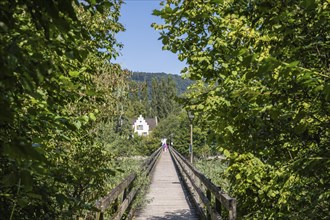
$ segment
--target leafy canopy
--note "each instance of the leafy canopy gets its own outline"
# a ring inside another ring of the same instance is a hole
[[[154,28],[161,31],[161,39],[164,45],[163,49],[178,53],[178,59],[187,61],[188,67],[181,72],[191,79],[198,81],[192,88],[187,100],[188,106],[206,127],[214,132],[213,140],[218,144],[219,148],[230,160],[230,165],[227,171],[230,180],[231,192],[239,201],[239,214],[245,218],[314,218],[325,219],[329,210],[329,151],[330,141],[329,110],[330,90],[329,77],[330,17],[329,2],[322,0],[278,1],[259,0],[251,1],[219,0],[209,1],[167,0],[161,10],[155,10],[153,14],[162,18],[166,24],[153,24]]]

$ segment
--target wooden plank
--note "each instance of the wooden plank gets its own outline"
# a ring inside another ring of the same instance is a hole
[[[206,220],[207,220],[207,217],[204,212],[202,208],[197,201],[196,195],[197,196],[198,194],[194,186],[194,181],[189,180],[193,177],[191,177],[191,173],[186,173],[186,168],[185,166],[181,166],[181,164],[179,164],[176,157],[172,153],[172,155],[178,166],[179,172],[180,172],[182,177],[186,183],[188,188],[188,190],[193,198],[192,199],[195,206],[199,214],[201,219]]]
[[[195,210],[190,207],[185,194],[184,190],[181,185],[172,160],[170,156],[169,152],[161,152],[161,155],[153,173],[150,186],[149,191],[146,198],[149,202],[143,209],[137,211],[136,215],[133,219],[137,220],[154,219],[199,219]]]
[[[205,219],[220,220],[222,219],[220,215],[214,210],[211,204],[211,201],[205,196],[203,192],[195,182],[192,176],[190,175],[189,174],[187,169],[183,166],[182,166],[181,162],[177,160],[177,161],[183,169],[182,169],[185,175],[189,180],[195,191],[198,195],[198,197],[201,201],[204,204],[199,204],[201,210],[205,205],[207,211],[210,215],[210,218],[207,218],[205,215]],[[206,214],[202,213],[200,213],[204,215]],[[178,159],[176,156],[175,154],[176,159]]]

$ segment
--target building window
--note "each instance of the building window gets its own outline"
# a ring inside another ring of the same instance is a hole
[[[143,136],[147,136],[149,134],[147,132],[143,132],[142,134]]]
[[[137,125],[137,130],[143,130],[143,125]]]

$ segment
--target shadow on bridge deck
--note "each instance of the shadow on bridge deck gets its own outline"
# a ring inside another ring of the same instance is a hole
[[[195,215],[191,215],[193,214],[191,212],[187,212],[187,210],[178,210],[174,212],[165,212],[165,215],[160,217],[158,216],[152,216],[145,218],[148,220],[161,220],[165,219],[172,220],[196,220],[200,219]]]

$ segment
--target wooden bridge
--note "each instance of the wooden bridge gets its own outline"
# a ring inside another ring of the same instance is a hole
[[[133,173],[129,175],[105,197],[96,202],[96,207],[100,211],[93,216],[98,220],[105,219],[119,219],[150,220],[171,219],[175,220],[220,219],[236,219],[236,200],[221,191],[221,189],[215,185],[195,168],[181,155],[175,149],[170,148],[169,152],[163,152],[159,149],[153,153],[145,163],[141,166],[141,174],[151,178],[151,182],[146,197],[146,205],[139,207],[135,207],[132,202],[140,191],[140,186],[133,184],[137,178],[137,174]]]
[[[150,201],[142,210],[138,211],[134,219],[138,220],[153,219],[186,219],[197,220],[199,219],[196,211],[190,203],[187,192],[182,186],[169,152],[163,152],[160,157],[151,179],[151,183],[149,191],[146,197],[147,201]]]

